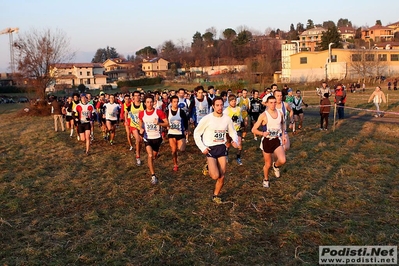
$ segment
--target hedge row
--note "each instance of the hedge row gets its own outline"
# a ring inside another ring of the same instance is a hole
[[[0,93],[25,93],[26,91],[26,89],[25,88],[21,88],[14,86],[0,86]]]
[[[134,80],[125,81],[121,81],[117,82],[117,84],[119,88],[126,87],[132,87],[145,86],[152,85],[161,84],[162,80],[162,78],[158,77],[154,78],[146,78]]]

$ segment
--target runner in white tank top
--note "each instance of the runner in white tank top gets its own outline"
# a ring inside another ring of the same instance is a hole
[[[276,108],[277,102],[275,96],[269,96],[266,101],[267,108],[265,112],[260,115],[257,121],[254,125],[252,129],[252,134],[262,136],[261,148],[265,162],[263,169],[264,173],[263,187],[267,188],[270,186],[268,174],[269,169],[273,167],[274,172],[276,177],[280,177],[280,167],[286,163],[285,151],[282,145],[285,141],[285,134],[282,133],[284,122],[281,114]],[[272,156],[277,158],[275,162],[272,166]],[[259,128],[262,127],[263,129],[266,125],[266,131],[260,131]]]

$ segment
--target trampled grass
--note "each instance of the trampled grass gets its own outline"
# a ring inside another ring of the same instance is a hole
[[[202,167],[205,161],[191,138],[185,153],[180,156],[179,172],[173,172],[168,142],[163,144],[156,168],[160,181],[159,185],[152,187],[146,163],[147,155],[142,155],[144,166],[136,167],[133,153],[128,150],[124,129],[118,129],[114,147],[102,141],[97,127],[91,156],[84,156],[84,146],[65,132],[54,132],[52,117],[21,116],[15,111],[1,111],[0,119],[2,136],[0,142],[0,260],[2,265],[110,265],[287,265],[318,264],[318,245],[398,245],[399,176],[398,172],[399,116],[391,115],[376,119],[366,112],[347,110],[347,119],[337,122],[336,131],[320,132],[317,110],[309,108],[305,113],[304,129],[295,136],[290,133],[292,145],[280,179],[271,178],[271,189],[261,187],[263,161],[257,143],[249,137],[244,144],[243,166],[239,167],[234,160],[235,150],[231,150],[226,183],[223,189],[224,204],[216,205],[210,202],[214,181],[202,175]],[[348,106],[367,108],[371,106],[355,100],[367,96],[363,94],[348,99]],[[317,98],[308,95],[309,104],[317,105]],[[396,102],[394,94],[391,111],[399,111]]]

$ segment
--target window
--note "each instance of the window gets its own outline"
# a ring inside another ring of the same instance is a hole
[[[90,76],[90,71],[87,71],[87,76]]]
[[[150,69],[150,66],[148,66],[147,69]]]
[[[387,54],[379,54],[378,57],[378,61],[387,61]]]
[[[399,54],[391,54],[391,61],[399,61]]]
[[[68,72],[68,75],[72,75],[72,72]]]
[[[90,79],[88,77],[86,84],[90,84]]]
[[[365,54],[365,60],[368,61],[374,61],[374,54]]]
[[[300,64],[307,64],[307,57],[301,57],[300,60]]]
[[[362,60],[362,55],[360,54],[352,54],[352,62],[358,62]]]
[[[331,55],[331,62],[337,62],[337,55]]]
[[[79,75],[82,75],[82,71],[78,72],[81,74]],[[82,84],[82,83],[81,82],[81,84]]]

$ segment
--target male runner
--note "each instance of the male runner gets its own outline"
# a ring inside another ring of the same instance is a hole
[[[86,145],[86,147],[85,152],[87,156],[89,154],[90,142],[90,138],[91,126],[90,122],[94,111],[94,107],[90,104],[88,104],[87,99],[85,94],[81,94],[81,102],[77,104],[76,108],[75,109],[76,114],[75,119],[76,124],[78,127],[78,134],[80,135],[80,139],[81,141],[85,141]]]
[[[237,164],[241,166],[242,164],[241,158],[242,144],[242,130],[241,126],[243,121],[241,107],[237,106],[236,99],[237,101],[236,95],[232,94],[228,97],[229,105],[225,110],[224,108],[223,114],[228,116],[232,119],[234,128],[237,134],[238,138],[238,143],[237,141],[238,149],[236,157]],[[228,135],[226,145],[228,150],[230,147],[231,138]]]
[[[142,102],[141,101],[141,93],[138,91],[134,91],[133,94],[133,100],[131,103],[130,107],[125,113],[125,120],[130,119],[130,125],[129,123],[130,129],[130,133],[134,135],[133,136],[135,140],[136,162],[137,166],[141,166],[140,151],[142,139],[142,138],[139,133],[140,133],[139,117],[138,116],[140,112],[144,110],[144,106]]]
[[[148,166],[151,173],[151,183],[155,185],[158,183],[158,179],[155,174],[154,165],[154,161],[157,157],[160,147],[162,143],[162,138],[160,130],[160,127],[168,127],[169,125],[168,121],[165,114],[162,110],[158,109],[154,109],[154,97],[151,95],[145,95],[144,102],[146,109],[140,112],[139,115],[140,133],[145,135],[143,137],[148,157]]]
[[[116,124],[117,124],[120,112],[120,106],[119,104],[115,102],[115,95],[111,94],[109,98],[109,103],[105,103],[104,106],[104,115],[106,120],[107,134],[108,136],[108,133],[110,137],[109,141],[110,145],[113,145],[114,138],[115,136]]]
[[[284,123],[283,114],[276,109],[277,102],[275,96],[269,96],[266,101],[266,111],[261,114],[252,129],[252,133],[257,135],[262,136],[261,147],[265,163],[263,169],[264,172],[263,187],[268,188],[270,187],[268,172],[271,166],[272,166],[276,177],[280,177],[280,168],[286,161],[285,153],[284,149],[282,145],[285,141],[285,134],[281,134],[284,127]],[[272,155],[273,155],[278,159],[272,164]],[[259,128],[262,127],[267,129],[264,131],[260,131]]]
[[[194,139],[197,146],[201,151],[207,157],[207,161],[210,177],[216,181],[212,200],[216,203],[222,203],[222,200],[219,194],[223,186],[226,169],[226,161],[227,149],[225,144],[227,140],[225,135],[228,133],[232,139],[232,145],[237,149],[238,137],[233,125],[231,118],[223,114],[223,99],[220,97],[215,97],[212,106],[214,111],[203,118],[199,123],[194,131]]]

